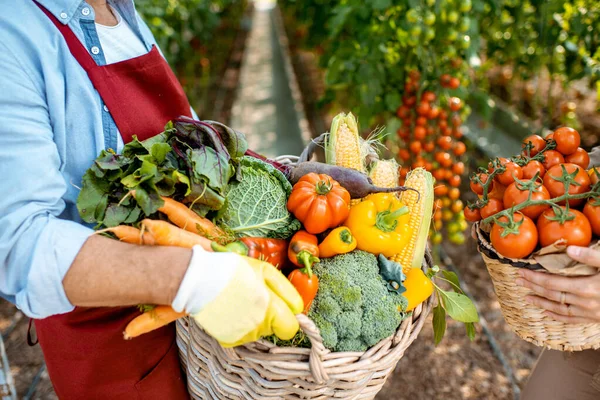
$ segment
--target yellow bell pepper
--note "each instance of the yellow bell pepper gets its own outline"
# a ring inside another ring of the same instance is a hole
[[[434,289],[433,284],[429,278],[424,273],[420,268],[410,268],[406,274],[406,278],[403,283],[406,290],[402,295],[409,301],[405,311],[412,311],[417,306],[427,299],[432,295]]]
[[[413,232],[409,225],[410,216],[408,208],[392,193],[376,193],[365,197],[363,201],[351,207],[348,217],[344,225],[349,228],[352,234],[356,239],[358,249],[372,253],[376,255],[382,254],[388,258],[399,253],[409,242]]]

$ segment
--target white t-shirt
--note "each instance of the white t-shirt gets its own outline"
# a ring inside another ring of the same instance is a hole
[[[112,64],[121,61],[137,57],[147,53],[147,49],[142,41],[133,31],[127,23],[113,7],[112,9],[113,13],[119,22],[114,26],[107,26],[96,23],[97,33],[105,55],[106,64]]]
[[[111,64],[137,57],[147,53],[147,49],[142,41],[133,31],[127,23],[119,14],[115,9],[111,7],[113,13],[117,19],[118,23],[114,26],[107,26],[96,23],[97,33],[105,56],[106,64]],[[124,145],[121,135],[117,133],[117,152],[121,151]]]

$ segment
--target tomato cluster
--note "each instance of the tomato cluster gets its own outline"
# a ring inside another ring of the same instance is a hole
[[[493,247],[503,256],[517,259],[529,257],[538,246],[547,247],[562,239],[569,245],[590,246],[593,235],[600,236],[600,167],[586,171],[590,162],[589,154],[580,147],[580,136],[576,130],[562,126],[545,138],[537,135],[530,136],[524,140],[522,154],[511,159],[498,158],[490,162],[487,169],[482,169],[471,176],[470,188],[480,199],[465,209],[465,218],[472,222],[487,220],[493,223],[490,237]]]
[[[462,211],[464,207],[460,197],[461,176],[465,173],[465,164],[461,161],[466,151],[466,145],[462,140],[463,134],[461,128],[463,117],[461,113],[463,105],[462,99],[447,94],[443,89],[457,89],[460,85],[460,80],[445,73],[439,79],[440,90],[436,93],[430,90],[420,90],[420,72],[411,71],[405,84],[403,100],[395,115],[402,121],[402,125],[396,132],[401,142],[398,156],[403,166],[400,172],[402,180],[411,168],[422,167],[431,172],[435,179],[436,210],[434,216],[434,228],[431,234],[432,244],[438,244],[442,242],[441,230],[445,221],[450,242],[461,245],[465,240],[463,232],[468,228]]]

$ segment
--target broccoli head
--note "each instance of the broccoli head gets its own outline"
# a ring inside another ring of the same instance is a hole
[[[322,260],[313,266],[313,271],[319,279],[319,290],[308,314],[320,330],[325,346],[332,351],[364,351],[381,340],[394,334],[404,316],[399,310],[405,300],[400,294],[388,291],[386,281],[380,276],[377,258],[373,254],[362,251],[354,251],[349,253]]]

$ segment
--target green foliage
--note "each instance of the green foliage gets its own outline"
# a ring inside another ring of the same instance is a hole
[[[319,278],[319,291],[308,314],[320,330],[326,347],[334,351],[364,351],[381,340],[394,334],[404,316],[399,310],[405,307],[405,299],[401,295],[388,291],[387,284],[379,274],[379,266],[374,255],[361,251],[353,252],[322,260],[313,266],[313,271]]]
[[[226,205],[222,210],[218,219],[220,223],[238,237],[265,237],[286,239],[293,235],[293,233],[300,229],[300,224],[287,209],[287,199],[292,190],[292,186],[282,173],[269,164],[260,160],[245,156],[240,161],[239,172],[241,179],[230,183],[226,194],[227,200]]]

